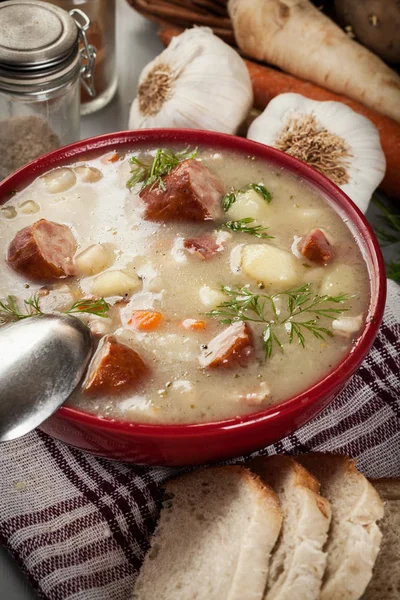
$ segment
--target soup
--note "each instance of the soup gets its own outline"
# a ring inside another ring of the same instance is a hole
[[[210,421],[253,413],[288,399],[324,378],[351,350],[363,325],[369,306],[369,279],[366,264],[347,224],[318,192],[295,176],[255,158],[223,150],[146,148],[123,154],[113,152],[54,170],[37,178],[2,205],[0,222],[2,319],[11,321],[27,313],[68,311],[89,324],[98,345],[84,380],[67,404],[104,417],[148,423],[189,423]]]

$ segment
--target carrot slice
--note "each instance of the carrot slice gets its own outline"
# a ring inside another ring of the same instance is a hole
[[[186,319],[181,322],[181,324],[185,330],[201,330],[205,329],[206,325],[206,321],[202,320],[190,319]]]
[[[128,325],[132,325],[136,329],[142,331],[152,331],[160,327],[164,321],[164,316],[160,313],[155,311],[141,310],[137,310],[133,312],[132,317],[128,321]]]
[[[102,157],[101,160],[102,164],[117,162],[115,161],[119,160],[119,155],[116,151],[109,153]]]

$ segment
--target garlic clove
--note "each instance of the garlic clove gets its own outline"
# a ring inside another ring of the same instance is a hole
[[[142,128],[175,127],[203,129],[228,133],[234,133],[250,111],[253,100],[252,86],[246,66],[238,53],[212,33],[209,28],[200,27],[189,29],[173,39],[168,47],[153,61],[144,68],[139,79],[138,94],[130,109],[129,127],[133,129]]]
[[[274,147],[280,147],[279,140],[282,140],[282,132],[289,122],[298,121],[299,125],[299,130],[307,141],[306,127],[310,126],[310,119],[314,119],[318,130],[324,129],[338,139],[338,145],[343,144],[344,151],[342,159],[337,163],[344,168],[345,178],[340,177],[340,170],[339,177],[335,177],[335,171],[324,168],[324,164],[310,164],[327,176],[343,190],[363,212],[366,212],[373,191],[378,187],[384,176],[386,168],[386,161],[380,143],[378,130],[368,119],[356,113],[349,107],[339,102],[321,102],[310,100],[298,94],[287,93],[279,95],[272,100],[264,111],[251,125],[248,132],[248,138]],[[302,159],[302,154],[288,147],[288,153]],[[333,157],[327,145],[327,157]],[[335,165],[329,164],[330,168]]]

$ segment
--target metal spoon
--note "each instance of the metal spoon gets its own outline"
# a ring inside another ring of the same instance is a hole
[[[71,316],[58,314],[42,314],[0,327],[0,442],[7,441],[20,437],[31,431],[43,422],[65,402],[79,382],[91,357],[93,346],[93,339],[89,328],[76,318]]]

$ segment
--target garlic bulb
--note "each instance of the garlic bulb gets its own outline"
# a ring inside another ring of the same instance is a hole
[[[129,122],[129,127],[133,129],[142,128],[175,127],[212,130],[227,133],[234,133],[247,115],[252,105],[253,97],[251,82],[246,66],[237,52],[213,34],[211,29],[201,27],[187,30],[173,39],[168,47],[153,61],[145,67],[140,76],[137,96],[131,107]]]
[[[366,212],[371,196],[384,177],[386,166],[386,161],[380,143],[378,130],[368,119],[358,114],[342,103],[329,101],[320,102],[308,99],[298,94],[286,93],[274,98],[260,116],[254,120],[248,131],[248,138],[277,148],[305,162],[319,171],[339,186],[354,202],[362,212]]]

